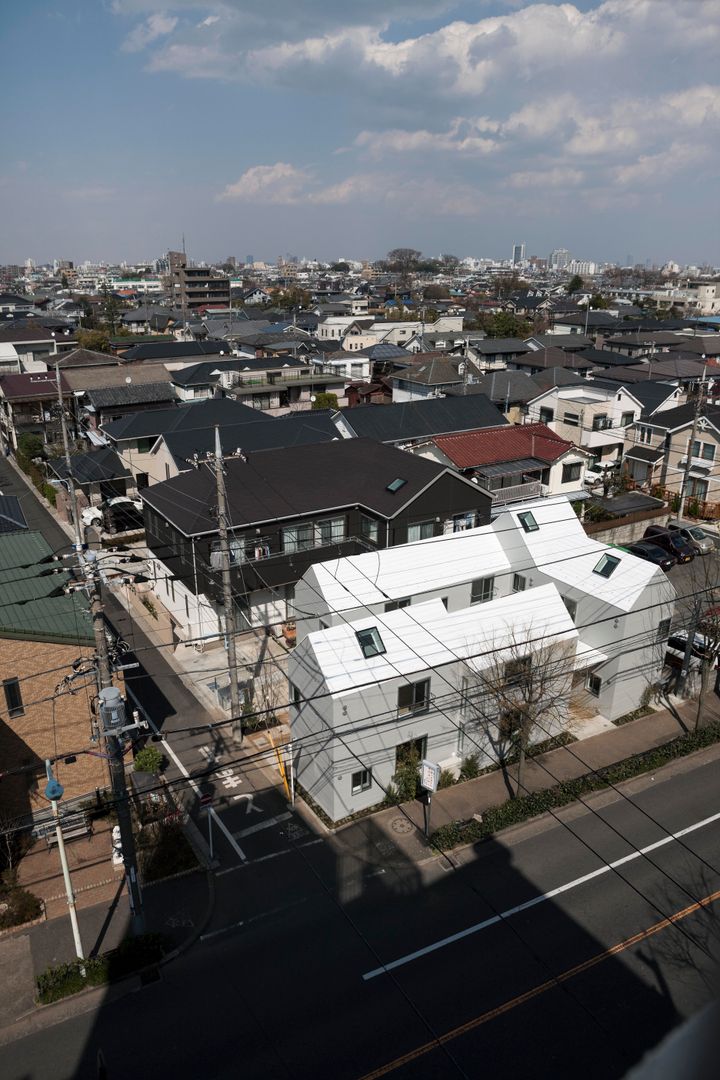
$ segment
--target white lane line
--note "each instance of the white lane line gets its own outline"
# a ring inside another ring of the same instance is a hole
[[[213,820],[226,838],[242,862],[247,862],[247,857],[214,809],[209,806],[208,811],[212,816]],[[165,739],[163,737],[161,744],[167,753],[187,780],[192,788],[198,796],[201,794],[199,786],[196,781],[191,778],[186,768]],[[160,734],[159,730],[147,712],[132,692],[131,688],[126,686],[127,692],[134,698],[136,705],[156,734]]]
[[[578,878],[557,887],[530,900],[492,916],[485,920],[363,974],[362,979],[366,981],[410,963],[418,959],[499,923],[507,918],[527,910],[557,896],[574,889],[681,838],[720,820],[719,812],[679,831],[668,835],[657,841]]]
[[[245,867],[252,866],[290,853],[294,851],[298,848],[304,848],[316,845],[324,842],[322,837],[297,845],[293,848],[282,849],[268,854],[216,872],[215,876],[219,877]]]
[[[281,823],[293,817],[291,812],[286,812],[277,816],[234,833],[233,836],[238,840],[263,830]]]

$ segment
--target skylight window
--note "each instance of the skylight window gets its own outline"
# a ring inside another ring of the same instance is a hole
[[[403,487],[407,483],[406,479],[398,477],[392,481],[386,486],[386,490],[392,493],[395,493]]]
[[[593,572],[605,578],[610,578],[620,562],[620,558],[607,554],[603,554],[597,565],[593,568]]]
[[[384,654],[386,651],[384,644],[377,628],[373,627],[356,631],[356,636],[365,658],[370,658],[374,656]]]
[[[534,532],[539,530],[539,526],[533,514],[529,512],[523,512],[518,514],[518,519],[523,528],[526,533]]]

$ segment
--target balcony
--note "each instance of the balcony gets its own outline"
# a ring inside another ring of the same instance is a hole
[[[492,501],[494,506],[535,498],[548,494],[548,486],[539,481],[532,481],[490,491]]]

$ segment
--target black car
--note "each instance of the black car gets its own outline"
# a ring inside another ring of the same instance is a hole
[[[663,526],[654,525],[648,527],[643,535],[643,541],[647,540],[653,544],[662,547],[665,551],[674,556],[677,562],[684,563],[692,561],[695,556],[694,548],[677,532],[673,532]]]
[[[641,540],[627,546],[628,551],[640,558],[653,563],[665,571],[669,570],[677,564],[677,559],[666,550],[656,544],[645,540]]]

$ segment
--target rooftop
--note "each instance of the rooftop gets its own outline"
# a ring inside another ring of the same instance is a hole
[[[47,577],[38,577],[38,562],[51,553],[51,548],[40,532],[24,532],[0,534],[0,588],[4,598],[0,609],[0,637],[79,645],[91,644],[94,640],[87,599],[80,592],[54,597],[48,595],[71,579],[67,571]]]
[[[448,457],[457,468],[464,469],[514,460],[537,459],[541,462],[551,463],[573,448],[574,443],[561,439],[543,422],[524,425],[512,425],[437,437],[433,440],[440,451]]]

